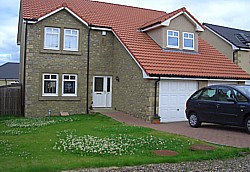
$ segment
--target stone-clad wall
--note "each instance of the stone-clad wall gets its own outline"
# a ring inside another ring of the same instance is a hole
[[[59,115],[60,111],[66,111],[72,114],[82,113],[86,113],[86,76],[87,56],[88,28],[84,25],[68,12],[63,10],[35,24],[28,25],[28,35],[26,64],[26,87],[25,116],[29,117],[42,116],[47,116],[50,109],[52,115]],[[141,70],[121,44],[110,31],[104,36],[100,30],[91,30],[90,63],[89,99],[89,106],[91,106],[93,88],[93,76],[112,76],[112,81],[113,85],[112,107],[125,112],[129,113],[147,120],[149,119],[149,115],[153,115],[154,81],[143,79]],[[60,47],[59,51],[43,49],[44,41],[44,27],[61,27],[61,36],[63,36],[63,28],[78,29],[80,38],[79,48],[79,52],[70,52],[62,50],[63,42],[63,37],[61,37]],[[42,77],[43,73],[58,74],[59,78],[58,83],[58,96],[42,96]],[[62,74],[77,74],[78,79],[77,86],[77,96],[68,97],[62,96]],[[120,80],[119,82],[114,79],[118,76]]]
[[[87,41],[87,29],[85,26],[66,11],[61,11],[35,24],[29,25],[28,30],[27,55],[26,60],[26,89],[25,116],[46,116],[51,109],[52,115],[58,115],[62,111],[66,111],[70,113],[85,113],[85,103],[86,91],[85,87],[86,83]],[[60,44],[61,46],[60,51],[50,50],[43,50],[44,34],[44,26],[58,27],[61,28],[61,37],[63,34],[63,28],[79,29],[80,40],[79,47],[80,52],[72,52],[62,51],[63,41],[62,37]],[[42,76],[44,73],[59,74],[58,87],[58,96],[50,97],[42,96]],[[62,97],[62,74],[77,74],[78,78],[78,83],[77,97]]]
[[[153,95],[152,90],[154,92],[154,82],[147,79],[143,79],[142,75],[142,71],[117,39],[114,39],[114,78],[119,77],[119,82],[114,79],[113,83],[113,108],[128,113],[137,117],[142,118],[149,121],[149,115],[153,115],[153,98],[154,94]]]

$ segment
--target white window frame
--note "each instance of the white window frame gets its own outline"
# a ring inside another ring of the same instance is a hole
[[[171,30],[167,30],[167,47],[172,48],[179,48],[179,31]],[[169,43],[169,37],[176,38],[178,39],[177,43],[178,45],[177,46],[171,45]],[[178,33],[178,36],[170,35],[169,36],[169,32]]]
[[[45,73],[47,74],[43,74],[42,83],[42,96],[58,96],[58,74],[53,74]],[[44,92],[44,88],[45,84],[43,83],[46,81],[56,81],[56,93],[46,93]],[[50,79],[45,79],[45,75],[49,75],[50,77]],[[56,79],[51,79],[52,74],[53,75],[56,75]]]
[[[44,29],[44,49],[57,50],[61,49],[60,48],[60,28],[46,27]],[[57,46],[58,47],[51,47],[46,45],[47,37],[48,34],[53,35],[58,35]],[[52,29],[52,33],[48,33],[47,30],[48,29],[50,29],[48,28]],[[57,34],[55,31],[56,29],[58,32]]]
[[[77,96],[77,83],[78,85],[77,80],[77,74],[64,74],[62,76],[62,96]],[[75,83],[75,93],[73,94],[68,93],[64,93],[64,82],[66,81],[74,81]],[[68,75],[69,76],[69,79],[63,79],[65,78],[63,77]],[[73,76],[75,76],[75,79],[71,79],[70,77]]]
[[[79,30],[75,29],[64,29],[64,43],[63,50],[72,51],[78,51],[79,37]],[[75,37],[76,37],[76,42],[77,40],[76,44],[76,48],[71,48],[65,47],[66,45],[66,36]],[[66,34],[66,31],[70,31],[71,33],[70,34]],[[78,32],[77,33],[77,35],[74,35],[73,32],[74,31]]]
[[[194,50],[195,44],[194,38],[194,33],[187,32],[183,32],[183,49]],[[193,42],[193,47],[185,47],[185,40],[192,40]],[[184,37],[184,34],[188,34],[188,38]],[[191,36],[192,34],[193,38],[190,38],[190,34]]]

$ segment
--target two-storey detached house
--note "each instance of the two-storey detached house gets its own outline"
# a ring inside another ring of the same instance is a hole
[[[206,85],[225,81],[244,83],[250,76],[213,47],[200,38],[199,34],[204,31],[203,27],[184,7],[170,13],[159,11],[87,0],[22,0],[20,10],[18,41],[21,47],[21,81],[24,87],[24,94],[25,116],[46,116],[50,111],[52,115],[58,115],[62,110],[71,114],[86,113],[90,107],[97,108],[111,108],[128,113],[147,120],[155,114],[160,114],[162,122],[185,120],[184,108],[187,97],[197,89]]]

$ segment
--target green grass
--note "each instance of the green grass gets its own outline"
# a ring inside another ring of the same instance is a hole
[[[97,167],[120,166],[128,166],[155,163],[193,161],[212,159],[221,159],[239,156],[239,152],[250,150],[246,149],[240,149],[215,145],[216,149],[212,151],[201,152],[188,150],[191,144],[209,144],[197,140],[157,131],[152,129],[125,125],[115,121],[108,117],[98,114],[95,115],[76,115],[68,117],[57,117],[33,119],[15,118],[0,118],[0,171],[55,171],[69,169]],[[180,154],[170,157],[164,157],[153,154],[153,151],[158,149],[166,149],[176,151]]]

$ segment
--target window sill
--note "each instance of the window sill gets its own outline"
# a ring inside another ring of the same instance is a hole
[[[43,97],[39,97],[39,101],[80,101],[81,99],[80,97],[72,96],[58,96],[60,97],[56,96],[57,97],[51,96],[41,96]]]
[[[80,55],[78,56],[82,55],[82,52],[81,51],[77,51],[63,50],[57,50],[45,49],[41,49],[41,51],[39,52],[46,54],[58,54],[73,55]]]

